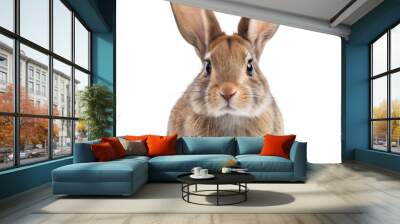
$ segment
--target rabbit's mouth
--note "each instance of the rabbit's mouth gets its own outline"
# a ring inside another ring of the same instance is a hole
[[[236,109],[232,107],[228,102],[227,105],[222,108],[221,111],[235,111]]]
[[[240,116],[247,116],[249,115],[248,112],[236,107],[231,103],[227,103],[219,109],[216,115],[219,116],[227,115]]]

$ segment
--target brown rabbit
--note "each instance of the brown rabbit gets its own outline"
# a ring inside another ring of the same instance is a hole
[[[257,136],[267,134],[283,134],[283,120],[279,109],[270,91],[268,83],[258,65],[259,59],[265,44],[276,32],[278,25],[267,22],[244,18],[240,20],[237,34],[229,35],[223,33],[213,12],[209,10],[200,9],[178,4],[171,3],[172,10],[179,30],[185,40],[195,47],[196,52],[203,64],[203,68],[178,101],[171,112],[168,127],[168,134],[178,134],[178,136]]]

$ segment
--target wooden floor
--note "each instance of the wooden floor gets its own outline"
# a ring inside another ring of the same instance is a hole
[[[342,224],[351,223],[359,223],[400,224],[400,174],[393,173],[359,164],[355,163],[345,163],[347,164],[327,165],[311,165],[310,168],[308,182],[316,183],[335,193],[350,203],[353,201],[361,201],[368,205],[362,209],[362,213],[352,214],[150,214],[37,214],[33,213],[35,209],[53,200],[49,186],[44,186],[13,198],[0,202],[0,223],[25,223],[30,224],[71,223],[76,224],[80,223],[89,224],[127,224],[131,223],[144,224],[198,224],[216,224],[225,223],[229,224],[292,223],[302,223],[306,224],[319,223],[338,223]]]

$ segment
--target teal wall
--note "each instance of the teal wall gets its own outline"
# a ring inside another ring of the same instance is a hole
[[[92,46],[92,53],[91,51],[92,62],[91,69],[93,74],[92,79],[92,83],[102,83],[106,85],[115,93],[115,19],[116,13],[115,0],[66,0],[80,16],[92,31],[92,36],[91,40]],[[72,157],[62,159],[54,160],[0,172],[0,199],[22,192],[47,183],[51,181],[51,171],[56,168],[62,166],[72,163]],[[115,128],[110,127],[110,133],[115,132]],[[113,117],[115,126],[115,114]]]
[[[99,83],[103,84],[107,86],[112,90],[114,97],[114,111],[112,119],[113,121],[113,126],[109,128],[110,135],[115,135],[116,129],[115,130],[116,122],[116,90],[115,92],[116,84],[116,37],[116,2],[107,0],[99,0],[97,5],[99,10],[103,16],[104,20],[108,27],[107,32],[96,31],[92,33],[92,69],[93,74],[92,81],[94,83]]]
[[[114,88],[115,78],[114,73],[115,69],[114,58],[114,35],[111,31],[111,33],[92,33],[92,75],[92,83],[96,83],[105,85],[109,87],[112,91],[114,95],[114,103],[115,101],[115,94],[116,92]],[[114,115],[111,119],[113,120],[113,126],[109,130],[110,135],[115,135],[115,105],[114,108]]]
[[[47,183],[51,180],[51,171],[56,168],[62,166],[67,165],[72,163],[72,157],[57,160],[49,161],[43,163],[26,166],[10,170],[0,172],[0,199],[11,196],[13,195],[30,189]]]
[[[342,88],[343,92],[342,115],[342,154],[343,160],[356,160],[394,170],[398,170],[400,166],[399,156],[391,155],[389,160],[387,155],[382,156],[383,153],[369,150],[370,133],[369,114],[369,107],[370,103],[369,96],[369,43],[394,24],[400,21],[400,0],[386,0],[376,8],[352,26],[352,32],[349,40],[342,40],[343,79]],[[397,160],[397,164],[392,162]]]

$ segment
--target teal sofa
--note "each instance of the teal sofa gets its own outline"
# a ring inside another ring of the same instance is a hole
[[[245,168],[260,182],[304,182],[306,178],[307,158],[307,143],[295,142],[292,146],[290,153],[290,159],[272,156],[258,156],[263,145],[263,137],[184,137],[177,140],[177,155],[152,157],[140,156],[128,156],[121,159],[105,162],[96,162],[95,158],[90,149],[90,145],[99,142],[95,141],[75,144],[74,163],[52,170],[52,185],[54,194],[81,195],[132,195],[142,186],[149,181],[154,182],[175,181],[178,175],[190,172],[193,167],[199,166],[208,169],[212,172],[219,172],[224,165],[230,160],[236,160],[240,167]]]

